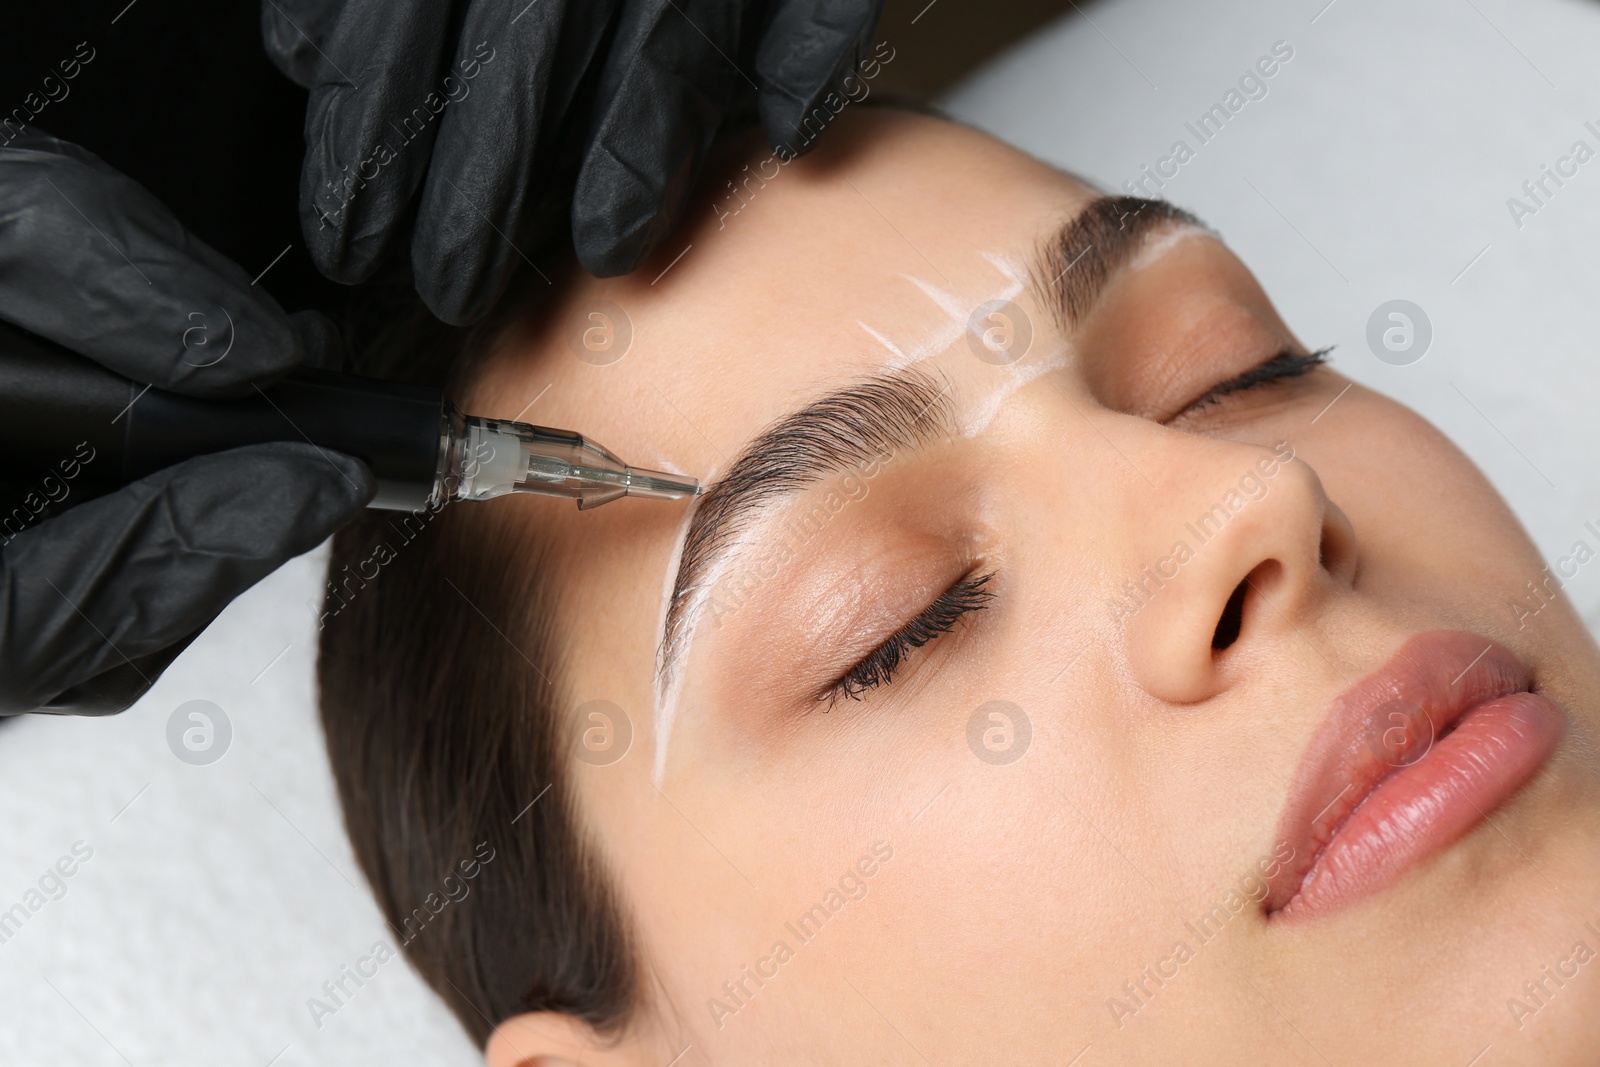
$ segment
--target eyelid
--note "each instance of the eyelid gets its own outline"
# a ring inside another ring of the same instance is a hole
[[[971,570],[954,582],[912,618],[899,627],[818,694],[817,700],[827,702],[829,711],[841,697],[860,700],[865,692],[893,682],[905,659],[914,649],[926,646],[948,633],[973,612],[985,608],[995,594],[986,588],[997,572],[991,571],[980,575]]]
[[[1208,405],[1222,402],[1224,398],[1261,386],[1301,377],[1326,364],[1328,355],[1335,346],[1328,346],[1306,354],[1296,353],[1286,349],[1242,372],[1212,386],[1163,422],[1169,423],[1203,408]]]

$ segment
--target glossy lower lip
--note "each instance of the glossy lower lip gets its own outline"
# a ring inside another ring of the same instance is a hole
[[[1279,839],[1296,850],[1277,875],[1262,906],[1275,921],[1298,921],[1325,916],[1386,888],[1473,829],[1536,774],[1557,747],[1566,729],[1566,715],[1552,699],[1530,691],[1529,669],[1503,647],[1475,634],[1441,631],[1413,636],[1385,665],[1338,697],[1307,751],[1280,826]]]

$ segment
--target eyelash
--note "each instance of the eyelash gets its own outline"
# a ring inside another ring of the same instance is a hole
[[[962,618],[975,611],[984,609],[995,594],[986,587],[994,576],[994,572],[962,578],[932,602],[929,606],[860,661],[818,698],[827,702],[829,711],[840,698],[859,700],[869,690],[889,683],[911,650],[918,648],[951,631]]]
[[[1328,346],[1305,355],[1301,355],[1285,351],[1243,373],[1216,385],[1186,407],[1180,414],[1192,413],[1210,405],[1221,403],[1225,397],[1247,391],[1257,387],[1302,376],[1327,363],[1327,358],[1334,346]]]

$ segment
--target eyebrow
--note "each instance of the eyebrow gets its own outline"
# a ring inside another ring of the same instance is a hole
[[[688,611],[697,591],[709,580],[713,562],[731,547],[751,516],[762,506],[815,485],[827,477],[890,458],[951,435],[955,429],[954,407],[948,395],[949,383],[913,369],[882,374],[825,395],[786,416],[756,437],[698,501],[690,520],[665,619],[658,657],[658,675],[664,677],[673,667],[687,635]]]
[[[1036,248],[1029,273],[1029,287],[1039,305],[1048,308],[1064,333],[1082,322],[1097,301],[1107,283],[1134,256],[1151,233],[1175,224],[1209,229],[1196,216],[1166,201],[1127,196],[1100,196],[1042,240]]]
[[[884,459],[954,433],[956,419],[946,384],[918,371],[900,371],[874,377],[829,394],[788,415],[755,438],[697,502],[691,516],[667,608],[657,658],[658,684],[671,673],[685,643],[691,605],[710,578],[714,562],[730,549],[752,515],[764,505],[810,487],[831,475]],[[1206,228],[1194,215],[1166,201],[1127,196],[1098,197],[1037,244],[1029,271],[1029,286],[1037,302],[1048,309],[1064,332],[1084,320],[1111,278],[1135,255],[1149,234],[1176,223]]]

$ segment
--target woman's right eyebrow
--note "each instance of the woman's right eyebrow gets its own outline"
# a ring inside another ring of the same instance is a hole
[[[785,416],[755,438],[723,474],[694,504],[663,626],[658,655],[658,684],[664,681],[681,653],[689,618],[715,561],[735,547],[737,535],[751,516],[769,503],[807,488],[830,476],[881,462],[955,433],[955,416],[948,383],[915,369],[878,375],[826,395]]]

